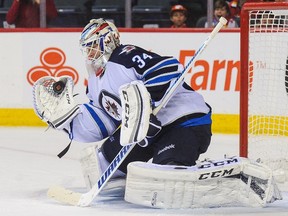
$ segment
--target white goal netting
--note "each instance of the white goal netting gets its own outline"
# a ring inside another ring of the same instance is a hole
[[[248,158],[260,158],[271,167],[276,170],[286,170],[288,179],[288,10],[253,10],[249,12],[249,32],[248,55],[249,68],[248,71]]]

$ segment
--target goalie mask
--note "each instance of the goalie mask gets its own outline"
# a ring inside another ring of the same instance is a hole
[[[105,66],[115,48],[120,45],[119,34],[117,29],[114,24],[105,20],[101,18],[99,19],[94,19],[90,20],[89,24],[87,24],[81,34],[80,43],[81,50],[84,55],[86,59],[88,64],[91,63],[96,73],[96,76],[100,76],[104,72]]]

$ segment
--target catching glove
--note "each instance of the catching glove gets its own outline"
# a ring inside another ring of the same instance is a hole
[[[79,106],[75,102],[73,96],[73,90],[74,84],[72,78],[68,76],[63,76],[58,78],[49,76],[40,78],[34,85],[33,88],[33,96],[34,110],[40,119],[45,122],[49,125],[56,129],[63,129],[66,125],[70,123],[75,116],[80,112]]]

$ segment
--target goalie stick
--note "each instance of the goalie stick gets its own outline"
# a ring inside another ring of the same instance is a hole
[[[47,195],[52,198],[60,202],[76,206],[80,206],[82,207],[89,206],[104,187],[109,180],[133,148],[136,144],[127,145],[122,147],[122,148],[107,168],[101,176],[95,185],[86,193],[80,193],[69,190],[64,188],[60,186],[54,186],[49,188]],[[167,91],[158,107],[153,110],[153,114],[156,115],[163,106],[165,106],[173,94],[176,88],[181,84],[196,58],[200,55],[210,42],[220,30],[227,22],[226,18],[221,17],[218,23],[210,34],[204,42],[196,52],[194,56],[192,57],[179,76],[176,81]]]

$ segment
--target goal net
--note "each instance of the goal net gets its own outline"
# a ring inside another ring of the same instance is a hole
[[[260,159],[278,173],[287,175],[286,180],[288,182],[288,2],[269,2],[265,3],[248,3],[244,4],[241,14],[241,77],[240,106],[240,155],[254,159]]]

